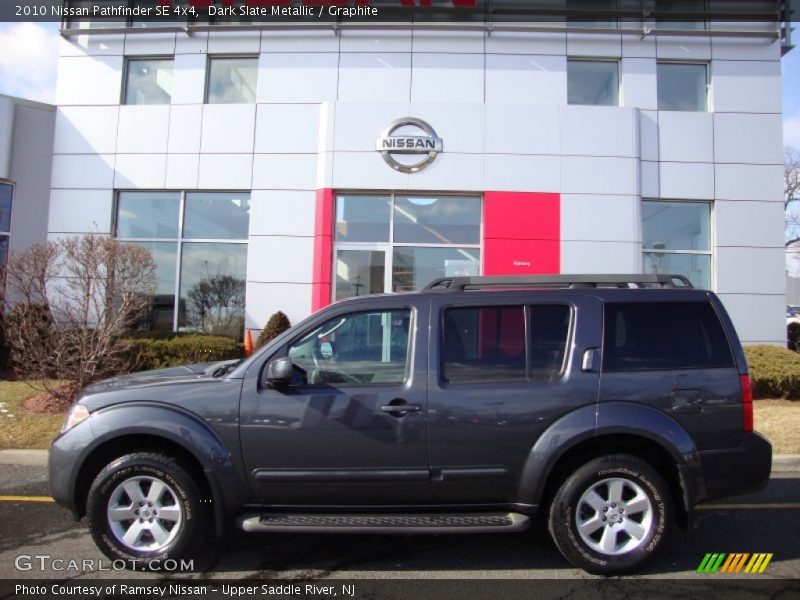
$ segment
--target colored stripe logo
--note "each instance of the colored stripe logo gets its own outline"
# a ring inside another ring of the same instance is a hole
[[[697,569],[697,573],[704,574],[712,574],[716,573],[727,574],[736,574],[742,572],[750,574],[760,574],[764,572],[767,566],[773,557],[773,553],[707,553],[704,557]]]

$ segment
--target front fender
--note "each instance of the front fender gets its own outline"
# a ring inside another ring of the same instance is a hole
[[[143,402],[116,405],[96,412],[88,419],[54,440],[50,450],[50,467],[51,491],[56,501],[77,513],[78,502],[76,495],[79,475],[82,467],[95,451],[106,443],[128,436],[153,436],[173,442],[191,454],[203,468],[213,496],[215,512],[219,515],[244,503],[247,498],[245,492],[250,489],[237,472],[231,453],[215,432],[199,417],[176,406]]]
[[[551,425],[537,440],[531,449],[522,471],[518,501],[523,504],[539,505],[545,486],[554,466],[568,452],[579,444],[601,436],[611,436],[615,434],[640,437],[652,441],[668,452],[677,465],[684,494],[684,503],[688,509],[704,497],[705,493],[697,448],[689,434],[673,419],[665,413],[649,406],[628,402],[606,402],[585,406],[566,415]]]

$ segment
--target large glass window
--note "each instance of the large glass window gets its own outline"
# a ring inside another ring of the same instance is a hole
[[[301,381],[296,383],[306,385],[321,385],[398,384],[405,381],[409,351],[409,333],[411,329],[411,311],[406,309],[347,314],[331,319],[294,342],[289,346],[288,355],[301,374]]]
[[[208,73],[207,103],[254,103],[256,98],[256,91],[258,72],[258,57],[209,57]]]
[[[9,249],[11,226],[11,217],[13,189],[12,184],[0,183],[0,271],[5,265]]]
[[[663,110],[707,112],[708,83],[707,64],[660,62],[657,65],[657,75],[658,109]]]
[[[448,276],[480,274],[480,242],[481,198],[469,196],[393,195],[339,194],[336,199],[335,220],[335,299],[381,292],[419,290],[434,279]]]
[[[173,59],[128,59],[126,65],[126,74],[124,98],[124,104],[132,105],[153,104],[169,104],[171,99]]]
[[[618,63],[614,61],[586,60],[569,59],[568,64],[568,104],[614,106],[619,105],[619,82]]]
[[[674,273],[686,275],[695,287],[706,289],[711,288],[711,203],[702,202],[644,201],[642,206],[643,220],[644,272],[662,274]]]
[[[144,246],[152,252],[156,266],[158,285],[145,326],[152,330],[170,331],[175,330],[207,332],[239,338],[243,335],[247,245],[250,194],[245,192],[206,193],[202,192],[118,192],[116,205],[115,234],[119,239]]]
[[[650,302],[646,303],[605,303],[603,367],[607,371],[623,371],[733,367],[733,362],[729,344],[716,314],[708,302]]]

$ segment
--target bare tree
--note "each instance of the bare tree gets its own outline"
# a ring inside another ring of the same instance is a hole
[[[784,194],[785,216],[785,244],[787,248],[791,247],[800,242],[800,205],[796,204],[800,201],[800,151],[787,145],[784,149]]]
[[[156,288],[155,265],[149,250],[134,244],[126,244],[101,235],[86,235],[35,245],[26,250],[10,254],[5,271],[6,306],[5,327],[11,362],[18,374],[25,379],[67,381],[67,389],[47,382],[46,390],[64,400],[76,390],[96,380],[119,373],[125,363],[125,349],[116,342],[126,332],[147,307]]]

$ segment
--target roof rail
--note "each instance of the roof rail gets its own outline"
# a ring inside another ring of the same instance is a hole
[[[597,275],[563,275],[507,276],[453,277],[440,278],[433,281],[426,286],[422,291],[435,292],[453,292],[492,287],[538,287],[583,288],[612,287],[625,288],[633,286],[640,288],[648,286],[677,289],[693,289],[693,285],[685,276],[676,274],[599,274]]]

